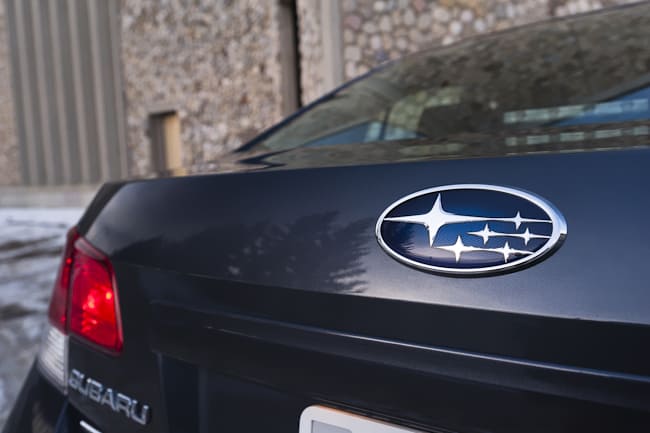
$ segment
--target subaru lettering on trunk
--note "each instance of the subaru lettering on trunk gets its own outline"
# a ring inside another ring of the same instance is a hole
[[[89,377],[75,369],[72,369],[68,383],[69,389],[73,390],[84,396],[98,404],[106,406],[116,413],[121,413],[129,419],[139,424],[144,425],[149,423],[151,412],[149,405],[140,403],[137,400],[127,396],[109,387],[106,387],[101,383]]]

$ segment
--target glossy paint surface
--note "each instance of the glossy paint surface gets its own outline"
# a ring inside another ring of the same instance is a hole
[[[629,431],[642,431],[650,418],[650,353],[643,344],[650,336],[650,299],[644,267],[650,252],[645,217],[650,211],[645,192],[650,181],[650,149],[444,161],[431,161],[189,177],[109,185],[100,193],[79,226],[86,239],[110,256],[116,271],[125,335],[123,359],[105,359],[75,343],[70,352],[70,365],[152,406],[151,431],[181,423],[190,413],[209,426],[236,424],[223,402],[232,401],[215,386],[222,374],[233,379],[224,390],[249,389],[254,384],[281,394],[258,391],[288,411],[277,413],[277,426],[283,426],[309,405],[318,403],[390,419],[396,423],[426,430],[445,428],[458,431],[571,431],[576,422],[595,431],[609,431],[623,418]],[[387,206],[412,191],[458,183],[486,183],[533,191],[558,206],[572,226],[565,244],[546,260],[514,273],[478,278],[459,278],[422,272],[391,259],[380,247],[374,235],[375,223]],[[99,407],[71,396],[72,403],[95,421],[118,422]],[[110,373],[117,365],[130,367],[125,373]],[[539,167],[553,167],[553,177]]]
[[[87,216],[98,213],[94,221],[83,220],[81,226],[89,240],[115,261],[240,282],[324,292],[352,294],[520,313],[649,324],[648,306],[650,300],[643,271],[649,249],[646,219],[650,206],[646,198],[648,149],[619,151],[417,163],[265,172],[144,181],[125,184],[95,204]],[[374,237],[374,223],[386,206],[410,192],[438,185],[478,182],[509,186],[535,192],[560,208],[568,221],[573,221],[570,240],[548,260],[518,273],[470,280],[431,275],[396,263],[381,250]],[[555,175],[530,175],[541,167],[554,167]],[[573,175],[576,167],[581,166],[581,176]],[[620,287],[621,275],[625,275],[625,287]]]

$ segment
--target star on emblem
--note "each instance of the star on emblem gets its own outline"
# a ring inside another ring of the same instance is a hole
[[[527,245],[531,239],[549,239],[549,236],[531,233],[528,227],[523,233],[506,233],[493,231],[489,228],[489,224],[486,223],[485,227],[479,231],[468,232],[468,234],[480,237],[483,239],[483,243],[485,246],[491,237],[511,237],[520,238],[524,240],[524,244]]]
[[[505,264],[509,261],[511,255],[529,255],[534,253],[531,251],[519,250],[511,248],[506,240],[504,247],[494,248],[482,248],[466,245],[464,243],[460,235],[459,234],[454,245],[438,246],[436,248],[448,251],[453,253],[457,263],[460,261],[462,253],[476,251],[499,253],[503,256]]]
[[[430,211],[424,214],[411,215],[385,218],[385,221],[418,224],[425,226],[428,232],[429,244],[432,248],[439,230],[445,225],[459,223],[492,221],[507,222],[515,223],[515,228],[518,229],[522,223],[553,223],[549,220],[544,220],[527,218],[521,217],[520,211],[513,217],[487,217],[458,214],[445,211],[442,204],[442,194],[438,194],[433,206]]]

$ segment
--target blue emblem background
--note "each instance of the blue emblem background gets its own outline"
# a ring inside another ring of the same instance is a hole
[[[526,246],[524,239],[513,237],[491,237],[485,245],[482,237],[468,234],[468,232],[482,231],[487,222],[469,222],[444,225],[439,231],[431,248],[429,244],[427,230],[425,225],[384,220],[381,224],[381,234],[384,241],[393,251],[416,262],[428,265],[459,269],[478,268],[501,265],[505,263],[503,255],[495,252],[475,251],[461,253],[461,260],[457,263],[453,252],[434,247],[453,245],[459,235],[465,245],[483,248],[501,248],[508,242],[510,248],[534,252],[543,247],[550,240],[546,239],[531,239]],[[523,218],[551,220],[551,216],[535,204],[523,198],[503,192],[480,189],[453,189],[424,194],[401,203],[389,212],[385,218],[428,213],[440,193],[442,196],[442,206],[446,212],[483,217],[512,218],[519,212]],[[553,223],[523,222],[517,230],[513,222],[488,221],[489,227],[492,231],[507,233],[524,233],[527,227],[530,232],[540,235],[551,236]],[[514,263],[526,257],[524,254],[511,256],[507,263]]]

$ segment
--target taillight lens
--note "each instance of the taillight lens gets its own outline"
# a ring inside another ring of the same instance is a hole
[[[106,257],[81,238],[76,241],[74,256],[70,278],[71,291],[69,309],[70,331],[100,346],[113,352],[119,352],[122,348],[122,333],[113,278],[112,266]]]
[[[50,323],[61,331],[65,333],[67,329],[67,309],[70,275],[72,268],[75,241],[80,237],[75,227],[68,231],[62,262],[59,268],[50,302],[48,315],[50,320]]]
[[[80,237],[76,229],[71,229],[68,233],[62,262],[55,283],[48,312],[49,322],[43,338],[38,358],[38,363],[44,375],[65,391],[67,369],[68,331],[95,346],[114,354],[121,353],[123,341],[113,270],[110,262],[106,256]]]

